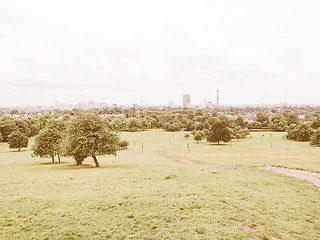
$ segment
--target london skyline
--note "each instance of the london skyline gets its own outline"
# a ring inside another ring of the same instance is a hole
[[[222,105],[277,104],[284,102],[294,105],[316,105],[320,103],[319,87],[320,71],[318,64],[320,57],[320,17],[317,11],[320,6],[319,1],[222,1],[163,1],[159,3],[147,1],[119,1],[115,2],[95,1],[86,3],[79,1],[62,1],[48,2],[33,0],[27,1],[0,1],[0,107],[8,107],[34,105],[53,105],[56,101],[74,104],[83,100],[123,105],[139,104],[142,97],[150,105],[167,105],[170,100],[179,106],[182,94],[191,94],[193,104],[203,104],[204,99],[216,103],[216,90],[220,89],[220,101]]]

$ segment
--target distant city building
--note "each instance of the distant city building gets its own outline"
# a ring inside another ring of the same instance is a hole
[[[213,107],[213,103],[212,102],[208,102],[207,106],[208,108],[212,108]]]
[[[219,103],[219,90],[217,90],[217,103],[216,103],[218,107]]]
[[[191,107],[191,100],[190,95],[183,95],[183,107]]]
[[[132,104],[133,109],[134,108],[138,108],[138,104]]]
[[[118,105],[117,104],[113,104],[113,106],[115,109]]]

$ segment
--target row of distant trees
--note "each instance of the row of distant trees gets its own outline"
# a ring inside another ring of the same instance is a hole
[[[53,126],[53,122],[67,122],[72,119],[88,114],[92,116],[97,116],[100,114],[108,114],[101,117],[108,128],[113,131],[138,131],[156,128],[161,128],[170,131],[179,131],[181,130],[198,132],[196,139],[200,139],[200,135],[203,139],[208,138],[208,132],[214,126],[216,122],[222,122],[230,131],[231,138],[240,139],[247,135],[247,129],[256,129],[280,131],[288,131],[287,138],[300,141],[311,141],[311,144],[318,145],[316,134],[317,130],[320,126],[320,111],[309,112],[304,115],[305,119],[299,119],[298,113],[287,109],[280,111],[273,111],[268,113],[264,111],[255,112],[256,117],[256,121],[248,121],[242,116],[248,112],[242,112],[238,115],[234,115],[236,120],[232,120],[222,113],[231,113],[226,111],[218,112],[212,109],[199,109],[163,108],[129,109],[113,108],[109,112],[104,109],[88,109],[90,110],[77,109],[60,111],[56,110],[50,113],[27,116],[17,111],[12,111],[12,116],[4,116],[0,118],[0,141],[8,142],[10,147],[19,149],[28,146],[28,138],[38,135],[42,129],[60,129],[60,126]]]
[[[50,114],[35,115],[35,118],[31,117],[26,118],[28,127],[34,126],[33,132],[40,127],[37,124],[44,124],[44,121],[51,116],[57,117],[72,116],[76,116],[88,113],[98,115],[105,115],[113,129],[121,130],[136,131],[153,128],[161,128],[170,131],[176,131],[183,129],[190,131],[194,129],[201,130],[210,126],[210,118],[213,118],[224,115],[228,116],[229,120],[229,126],[239,126],[250,129],[269,129],[279,131],[284,131],[292,124],[297,124],[306,121],[319,126],[320,122],[316,116],[320,111],[307,111],[309,108],[297,108],[293,111],[288,109],[283,110],[257,107],[255,108],[236,108],[198,109],[174,108],[158,108],[152,107],[150,108],[106,108],[98,109],[94,108],[85,110],[84,109],[62,110],[51,110]],[[26,113],[14,109],[10,111],[12,116],[22,116],[23,120]],[[305,116],[305,119],[299,119],[299,115]],[[37,121],[36,125],[27,120]],[[25,131],[25,135],[30,134]]]

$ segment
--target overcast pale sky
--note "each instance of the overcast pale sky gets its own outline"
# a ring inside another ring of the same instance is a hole
[[[220,89],[220,104],[276,104],[284,101],[290,104],[320,104],[320,98],[320,0],[207,0],[182,1],[120,0],[115,1],[101,0],[56,0],[52,1],[38,0],[1,0],[0,5],[0,106],[50,105],[56,101],[72,103],[92,100],[99,102],[125,104],[140,103],[142,98],[150,104],[167,104],[170,99],[176,104],[182,104],[182,94],[190,94],[192,104],[202,104],[204,99],[215,102],[217,89]]]

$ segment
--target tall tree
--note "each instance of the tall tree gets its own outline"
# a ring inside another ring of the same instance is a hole
[[[9,148],[17,148],[19,152],[21,148],[29,146],[28,145],[28,140],[29,140],[27,136],[23,134],[19,131],[15,131],[9,135],[8,138]]]
[[[52,128],[44,128],[38,133],[40,134],[36,136],[32,149],[35,156],[44,157],[51,157],[52,161],[53,164],[54,162],[54,158],[57,154],[60,162],[60,158],[59,155],[61,147],[62,136],[61,132],[56,129]]]
[[[256,115],[256,121],[262,123],[266,122],[268,121],[268,117],[265,113],[261,112],[257,112]]]
[[[198,142],[203,140],[204,136],[202,132],[200,131],[199,131],[195,133],[194,140],[198,141],[197,142],[198,144]]]
[[[282,113],[282,114],[286,121],[288,126],[290,126],[292,124],[297,124],[299,123],[299,119],[297,114],[293,113],[291,110],[287,109],[285,109]]]
[[[270,119],[269,128],[276,131],[285,131],[287,127],[287,123],[284,117],[281,115],[277,113],[276,113],[274,114],[270,117]]]
[[[310,144],[313,145],[319,146],[320,144],[320,128],[316,129],[318,130],[315,130],[310,139]]]
[[[239,115],[236,119],[235,122],[236,126],[240,126],[241,128],[246,126],[246,124],[243,118],[241,118],[243,117]]]
[[[19,131],[18,127],[17,127],[15,122],[13,118],[5,116],[0,121],[0,131],[2,135],[4,143],[8,141],[8,136],[15,131]]]
[[[313,131],[307,124],[301,124],[299,125],[293,124],[289,126],[288,129],[287,139],[291,140],[302,141],[309,141]]]
[[[219,120],[216,120],[210,129],[208,134],[207,137],[207,141],[210,142],[218,142],[218,145],[221,141],[225,142],[229,142],[231,139],[231,134],[229,129],[227,126],[227,122]]]
[[[95,163],[96,167],[100,166],[96,156],[112,155],[116,155],[116,153],[119,149],[119,137],[116,133],[111,131],[104,121],[100,116],[89,114],[86,115],[81,115],[77,117],[71,122],[67,128],[66,133],[65,143],[66,145],[64,154],[67,156],[73,156],[77,160],[77,164],[81,165],[84,158],[88,157],[92,157]],[[79,163],[77,159],[80,159]]]
[[[25,120],[17,119],[15,119],[16,126],[17,126],[20,132],[29,137],[31,136],[31,131],[28,125]]]

